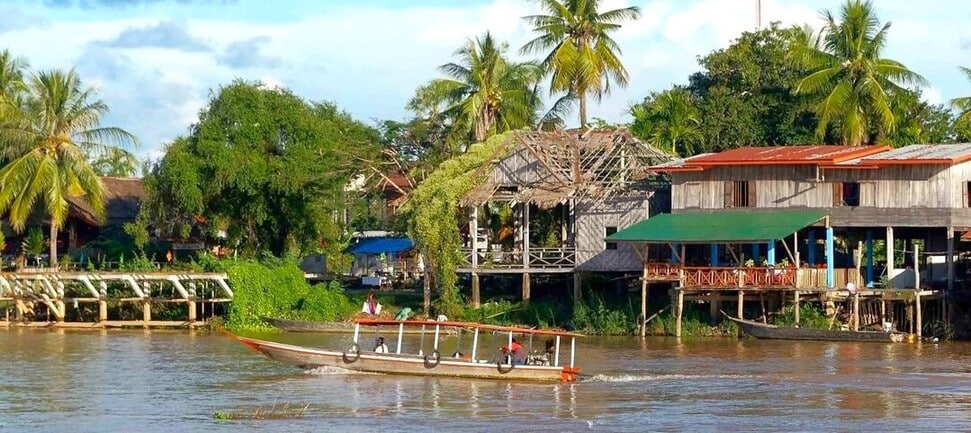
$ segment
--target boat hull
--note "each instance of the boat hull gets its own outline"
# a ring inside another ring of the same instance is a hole
[[[784,327],[780,327],[732,317],[725,315],[732,321],[737,324],[742,333],[756,338],[765,339],[796,340],[841,341],[870,342],[900,342],[904,340],[903,334],[897,333],[869,331],[851,331]]]
[[[306,369],[321,367],[336,367],[356,371],[387,374],[432,376],[531,381],[575,381],[578,373],[577,369],[566,367],[523,365],[512,366],[442,357],[436,362],[434,357],[425,358],[416,355],[394,354],[382,354],[365,351],[335,351],[268,341],[236,336],[240,342],[267,357],[286,364]]]

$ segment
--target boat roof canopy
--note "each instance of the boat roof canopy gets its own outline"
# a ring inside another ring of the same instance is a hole
[[[585,337],[582,334],[570,332],[527,328],[492,325],[470,322],[419,320],[407,320],[403,321],[389,320],[361,319],[354,319],[354,323],[362,325],[377,326],[391,325],[420,326],[438,325],[444,327],[457,327],[471,329],[476,329],[523,334],[576,337]]]

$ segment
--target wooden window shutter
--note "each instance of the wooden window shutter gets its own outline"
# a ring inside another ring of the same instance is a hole
[[[842,183],[832,183],[832,190],[833,206],[835,207],[842,206],[843,197],[842,196]]]
[[[748,192],[747,199],[747,207],[757,207],[757,196],[756,183],[757,182],[753,181],[746,182]]]
[[[724,208],[729,208],[733,207],[734,185],[734,181],[726,181],[724,184]]]
[[[969,190],[971,190],[971,182],[965,182],[962,186],[963,203],[965,207],[971,207],[971,201],[969,201]]]

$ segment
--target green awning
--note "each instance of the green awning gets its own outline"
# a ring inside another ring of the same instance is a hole
[[[801,211],[791,210],[769,211],[753,211],[731,210],[729,211],[714,211],[673,214],[660,214],[606,237],[606,241],[614,242],[683,243],[753,243],[781,239],[826,217],[828,213],[821,211]]]

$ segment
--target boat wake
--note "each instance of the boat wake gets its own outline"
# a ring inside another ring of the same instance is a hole
[[[612,375],[598,374],[581,378],[581,382],[638,382],[657,381],[680,380],[713,379],[731,379],[744,378],[753,376],[739,375],[691,375],[671,374],[649,375],[634,375],[628,374]]]
[[[362,374],[371,374],[364,372],[357,371],[331,366],[322,366],[303,371],[305,374],[316,375],[339,375]]]

